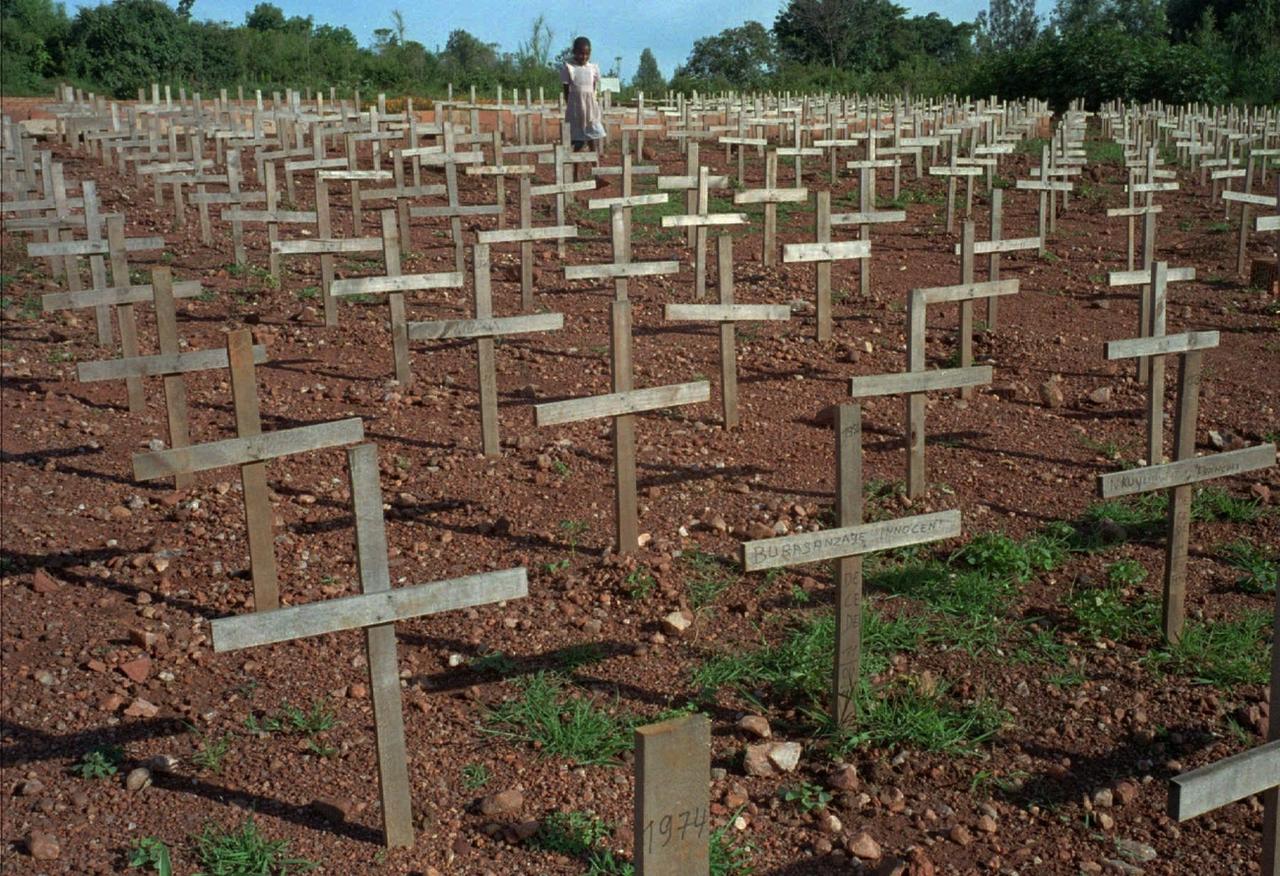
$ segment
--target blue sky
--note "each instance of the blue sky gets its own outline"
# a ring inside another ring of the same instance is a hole
[[[282,8],[287,16],[312,15],[314,22],[348,26],[363,46],[371,43],[373,29],[390,26],[391,10],[399,8],[405,16],[408,36],[431,48],[443,45],[450,30],[462,27],[485,41],[498,43],[504,50],[511,50],[528,37],[532,21],[541,11],[551,26],[557,51],[576,35],[585,34],[593,40],[594,60],[606,71],[613,65],[615,56],[621,55],[623,76],[633,75],[642,48],[652,49],[664,74],[670,76],[675,66],[685,61],[695,40],[752,19],[770,26],[784,0],[631,0],[625,3],[542,0],[537,3],[518,3],[507,0],[470,0],[460,3],[429,2],[416,4],[399,0],[364,0],[355,3],[338,0],[269,0]],[[972,20],[986,5],[986,0],[934,0],[930,2],[904,2],[911,15],[935,12],[954,21]],[[258,0],[196,0],[192,13],[194,18],[241,23]],[[1051,0],[1038,0],[1042,18],[1051,9]],[[72,0],[73,8],[96,5]]]

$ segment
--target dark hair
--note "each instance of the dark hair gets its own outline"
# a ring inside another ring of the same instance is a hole
[[[577,36],[573,42],[572,48],[575,51],[581,47],[591,49],[591,41],[586,36]]]

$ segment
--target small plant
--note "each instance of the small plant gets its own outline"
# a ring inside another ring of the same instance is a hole
[[[598,662],[604,659],[604,652],[597,643],[580,643],[561,649],[556,656],[556,661],[559,667],[567,672],[572,672],[583,666]]]
[[[1224,489],[1217,487],[1209,487],[1198,490],[1195,494],[1192,503],[1192,515],[1194,519],[1202,521],[1223,521],[1235,523],[1244,523],[1256,521],[1264,513],[1259,501],[1252,499],[1245,499],[1234,496]]]
[[[484,764],[478,763],[467,763],[462,770],[462,778],[464,787],[469,791],[475,791],[485,786],[491,779],[490,772]]]
[[[534,847],[580,859],[586,866],[586,876],[634,876],[633,865],[614,856],[613,851],[601,845],[612,833],[611,827],[599,818],[589,813],[578,811],[552,813],[541,825],[530,842]]]
[[[1107,639],[1113,641],[1124,641],[1136,636],[1148,634],[1155,630],[1159,608],[1153,599],[1144,597],[1133,603],[1126,600],[1121,590],[1116,587],[1083,589],[1068,596],[1068,605],[1078,624],[1081,632],[1094,639]]]
[[[320,288],[316,286],[307,286],[298,290],[296,295],[299,299],[306,300],[310,300],[318,298],[320,294]]]
[[[217,774],[221,772],[222,764],[226,756],[231,751],[232,734],[225,734],[216,740],[205,740],[201,746],[191,757],[192,763],[201,769]]]
[[[564,532],[569,545],[571,559],[576,556],[576,552],[579,542],[579,538],[590,526],[584,521],[568,519],[560,521],[559,526],[562,532]]]
[[[1277,587],[1277,580],[1280,575],[1280,555],[1269,554],[1249,541],[1243,539],[1223,545],[1219,550],[1219,554],[1226,563],[1243,573],[1236,581],[1236,585],[1246,592],[1253,593],[1261,593],[1274,592]]]
[[[72,361],[74,357],[70,351],[58,349],[49,352],[47,358],[48,364],[60,364]]]
[[[503,676],[513,673],[517,668],[516,662],[502,651],[496,650],[474,658],[468,664],[473,671],[480,673],[488,673]]]
[[[1228,688],[1241,684],[1266,684],[1269,673],[1269,652],[1268,633],[1271,623],[1270,612],[1252,611],[1237,619],[1187,623],[1179,640],[1147,655],[1144,662],[1162,671],[1189,677],[1199,683]]]
[[[579,692],[570,689],[562,677],[552,673],[540,672],[516,683],[519,696],[496,707],[487,717],[489,732],[534,745],[544,757],[562,757],[582,765],[614,763],[620,753],[632,749],[631,726],[633,722],[628,716],[618,716],[610,713]]]
[[[567,477],[570,472],[570,468],[567,463],[561,460],[555,460],[552,464],[552,469],[559,477]]]
[[[1087,680],[1086,675],[1078,667],[1074,667],[1065,671],[1048,675],[1045,679],[1047,683],[1061,689],[1079,686]]]
[[[158,838],[150,836],[146,836],[135,840],[132,846],[128,860],[129,869],[145,869],[152,870],[161,876],[172,876],[173,872],[169,850],[166,844]]]
[[[811,601],[811,597],[808,592],[798,585],[793,585],[791,592],[791,599],[794,604],[799,605],[806,605]]]
[[[286,702],[276,714],[267,713],[260,718],[252,713],[245,719],[245,726],[251,733],[264,734],[281,732],[300,733],[313,736],[333,728],[337,723],[335,714],[328,706],[327,700],[315,700],[308,711]]]
[[[1106,570],[1108,581],[1113,587],[1133,587],[1146,579],[1148,573],[1143,565],[1133,558],[1124,558],[1109,565]]]
[[[79,763],[72,767],[72,771],[83,778],[92,779],[99,779],[108,778],[117,774],[120,765],[125,757],[122,747],[112,745],[93,749],[83,755]]]
[[[1216,234],[1225,233],[1231,230],[1231,226],[1230,223],[1223,221],[1216,221],[1208,224],[1206,227],[1207,232]]]
[[[779,790],[778,795],[783,801],[789,803],[806,812],[823,809],[833,799],[833,795],[828,791],[807,781],[798,785],[786,787]]]
[[[217,824],[206,824],[201,833],[193,838],[196,860],[201,869],[195,876],[286,876],[311,870],[319,866],[316,862],[288,856],[288,842],[283,840],[268,840],[260,832],[251,815],[237,828],[227,831]]]
[[[736,582],[737,576],[716,557],[696,549],[690,549],[681,555],[682,562],[691,573],[684,583],[689,594],[690,604],[694,611],[701,611],[714,603],[722,593]]]
[[[625,581],[628,595],[631,599],[639,601],[648,598],[654,591],[656,587],[656,580],[648,568],[641,566],[627,574]]]

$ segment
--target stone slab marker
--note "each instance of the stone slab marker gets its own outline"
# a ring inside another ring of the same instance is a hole
[[[273,521],[265,475],[267,461],[282,456],[351,444],[363,440],[364,434],[361,418],[352,418],[263,433],[260,422],[251,331],[241,330],[228,333],[226,350],[229,366],[238,437],[204,444],[134,455],[132,460],[135,480],[144,481],[235,465],[240,468],[256,612],[279,608],[278,578],[274,552]]]
[[[862,472],[860,408],[854,403],[836,408],[836,483],[838,528],[741,543],[741,560],[745,571],[757,571],[836,559],[837,563],[836,653],[831,696],[831,716],[842,727],[856,724],[856,698],[860,668],[862,599],[862,555],[875,551],[957,537],[961,532],[961,512],[954,510],[862,524]]]
[[[388,847],[411,847],[414,840],[410,784],[394,623],[436,613],[521,598],[527,595],[526,569],[516,568],[404,588],[391,588],[382,501],[375,444],[363,444],[348,449],[349,476],[355,517],[356,547],[362,595],[284,608],[272,612],[214,619],[210,624],[214,650],[220,653],[345,630],[364,629],[372,699],[385,841]]]
[[[636,768],[634,818],[634,860],[637,876],[705,876],[709,875],[710,805],[710,721],[705,715],[695,714],[637,728],[635,732]]]

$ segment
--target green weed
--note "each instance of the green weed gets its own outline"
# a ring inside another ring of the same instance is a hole
[[[103,779],[116,775],[124,757],[123,748],[112,745],[93,749],[83,755],[80,761],[72,767],[72,772],[89,779]]]
[[[797,785],[781,788],[778,792],[779,798],[805,812],[824,809],[833,798],[832,794],[819,786],[807,782],[803,782]]]
[[[696,611],[701,611],[714,603],[720,595],[737,581],[737,576],[729,566],[716,557],[696,549],[684,551],[681,557],[682,564],[690,571],[685,581],[685,586],[688,593],[691,607]]]
[[[221,772],[223,761],[231,749],[232,739],[231,734],[225,734],[215,740],[204,740],[200,748],[192,754],[191,759],[192,763],[199,768],[217,774]]]
[[[1192,504],[1192,519],[1203,521],[1223,521],[1237,523],[1253,522],[1263,515],[1264,511],[1259,501],[1252,499],[1245,499],[1234,496],[1224,489],[1217,487],[1209,487],[1196,490]]]
[[[1236,619],[1186,623],[1180,640],[1150,653],[1143,662],[1163,672],[1189,677],[1198,683],[1228,688],[1241,684],[1265,684],[1269,676],[1269,651],[1268,635],[1272,618],[1269,612],[1251,611]]]
[[[1108,581],[1113,587],[1132,587],[1144,581],[1147,576],[1147,570],[1140,562],[1131,558],[1124,558],[1109,565],[1106,570]]]
[[[648,598],[654,591],[656,587],[656,580],[647,567],[640,567],[628,573],[625,580],[628,596],[634,600],[642,600]]]
[[[201,833],[193,837],[196,860],[201,869],[195,876],[281,876],[308,871],[318,866],[316,862],[288,856],[288,842],[283,840],[268,840],[260,832],[251,815],[238,827],[228,832],[216,824],[206,824]]]
[[[1219,547],[1219,555],[1226,563],[1242,572],[1235,584],[1244,591],[1251,593],[1261,593],[1274,592],[1277,587],[1277,579],[1280,574],[1280,554],[1269,553],[1247,540],[1241,539]]]
[[[467,763],[462,770],[462,778],[464,787],[469,791],[475,791],[485,786],[491,779],[490,773],[486,766],[480,763]]]
[[[473,671],[480,673],[488,673],[503,676],[513,673],[518,667],[517,663],[502,651],[496,650],[474,658],[468,664]]]
[[[134,841],[129,854],[128,865],[131,870],[138,868],[152,870],[161,876],[172,876],[173,871],[171,861],[170,852],[166,844],[158,838],[150,836],[144,836]]]
[[[1082,633],[1094,639],[1107,639],[1113,641],[1121,641],[1155,632],[1159,615],[1159,604],[1149,597],[1142,597],[1132,602],[1128,601],[1121,589],[1114,587],[1084,589],[1070,594],[1067,600],[1068,606]]]
[[[552,673],[541,672],[515,683],[520,696],[496,707],[487,716],[488,732],[534,745],[543,756],[564,758],[582,765],[614,763],[619,754],[632,748],[631,732],[633,721],[610,713],[580,693],[570,689],[563,678]]]

